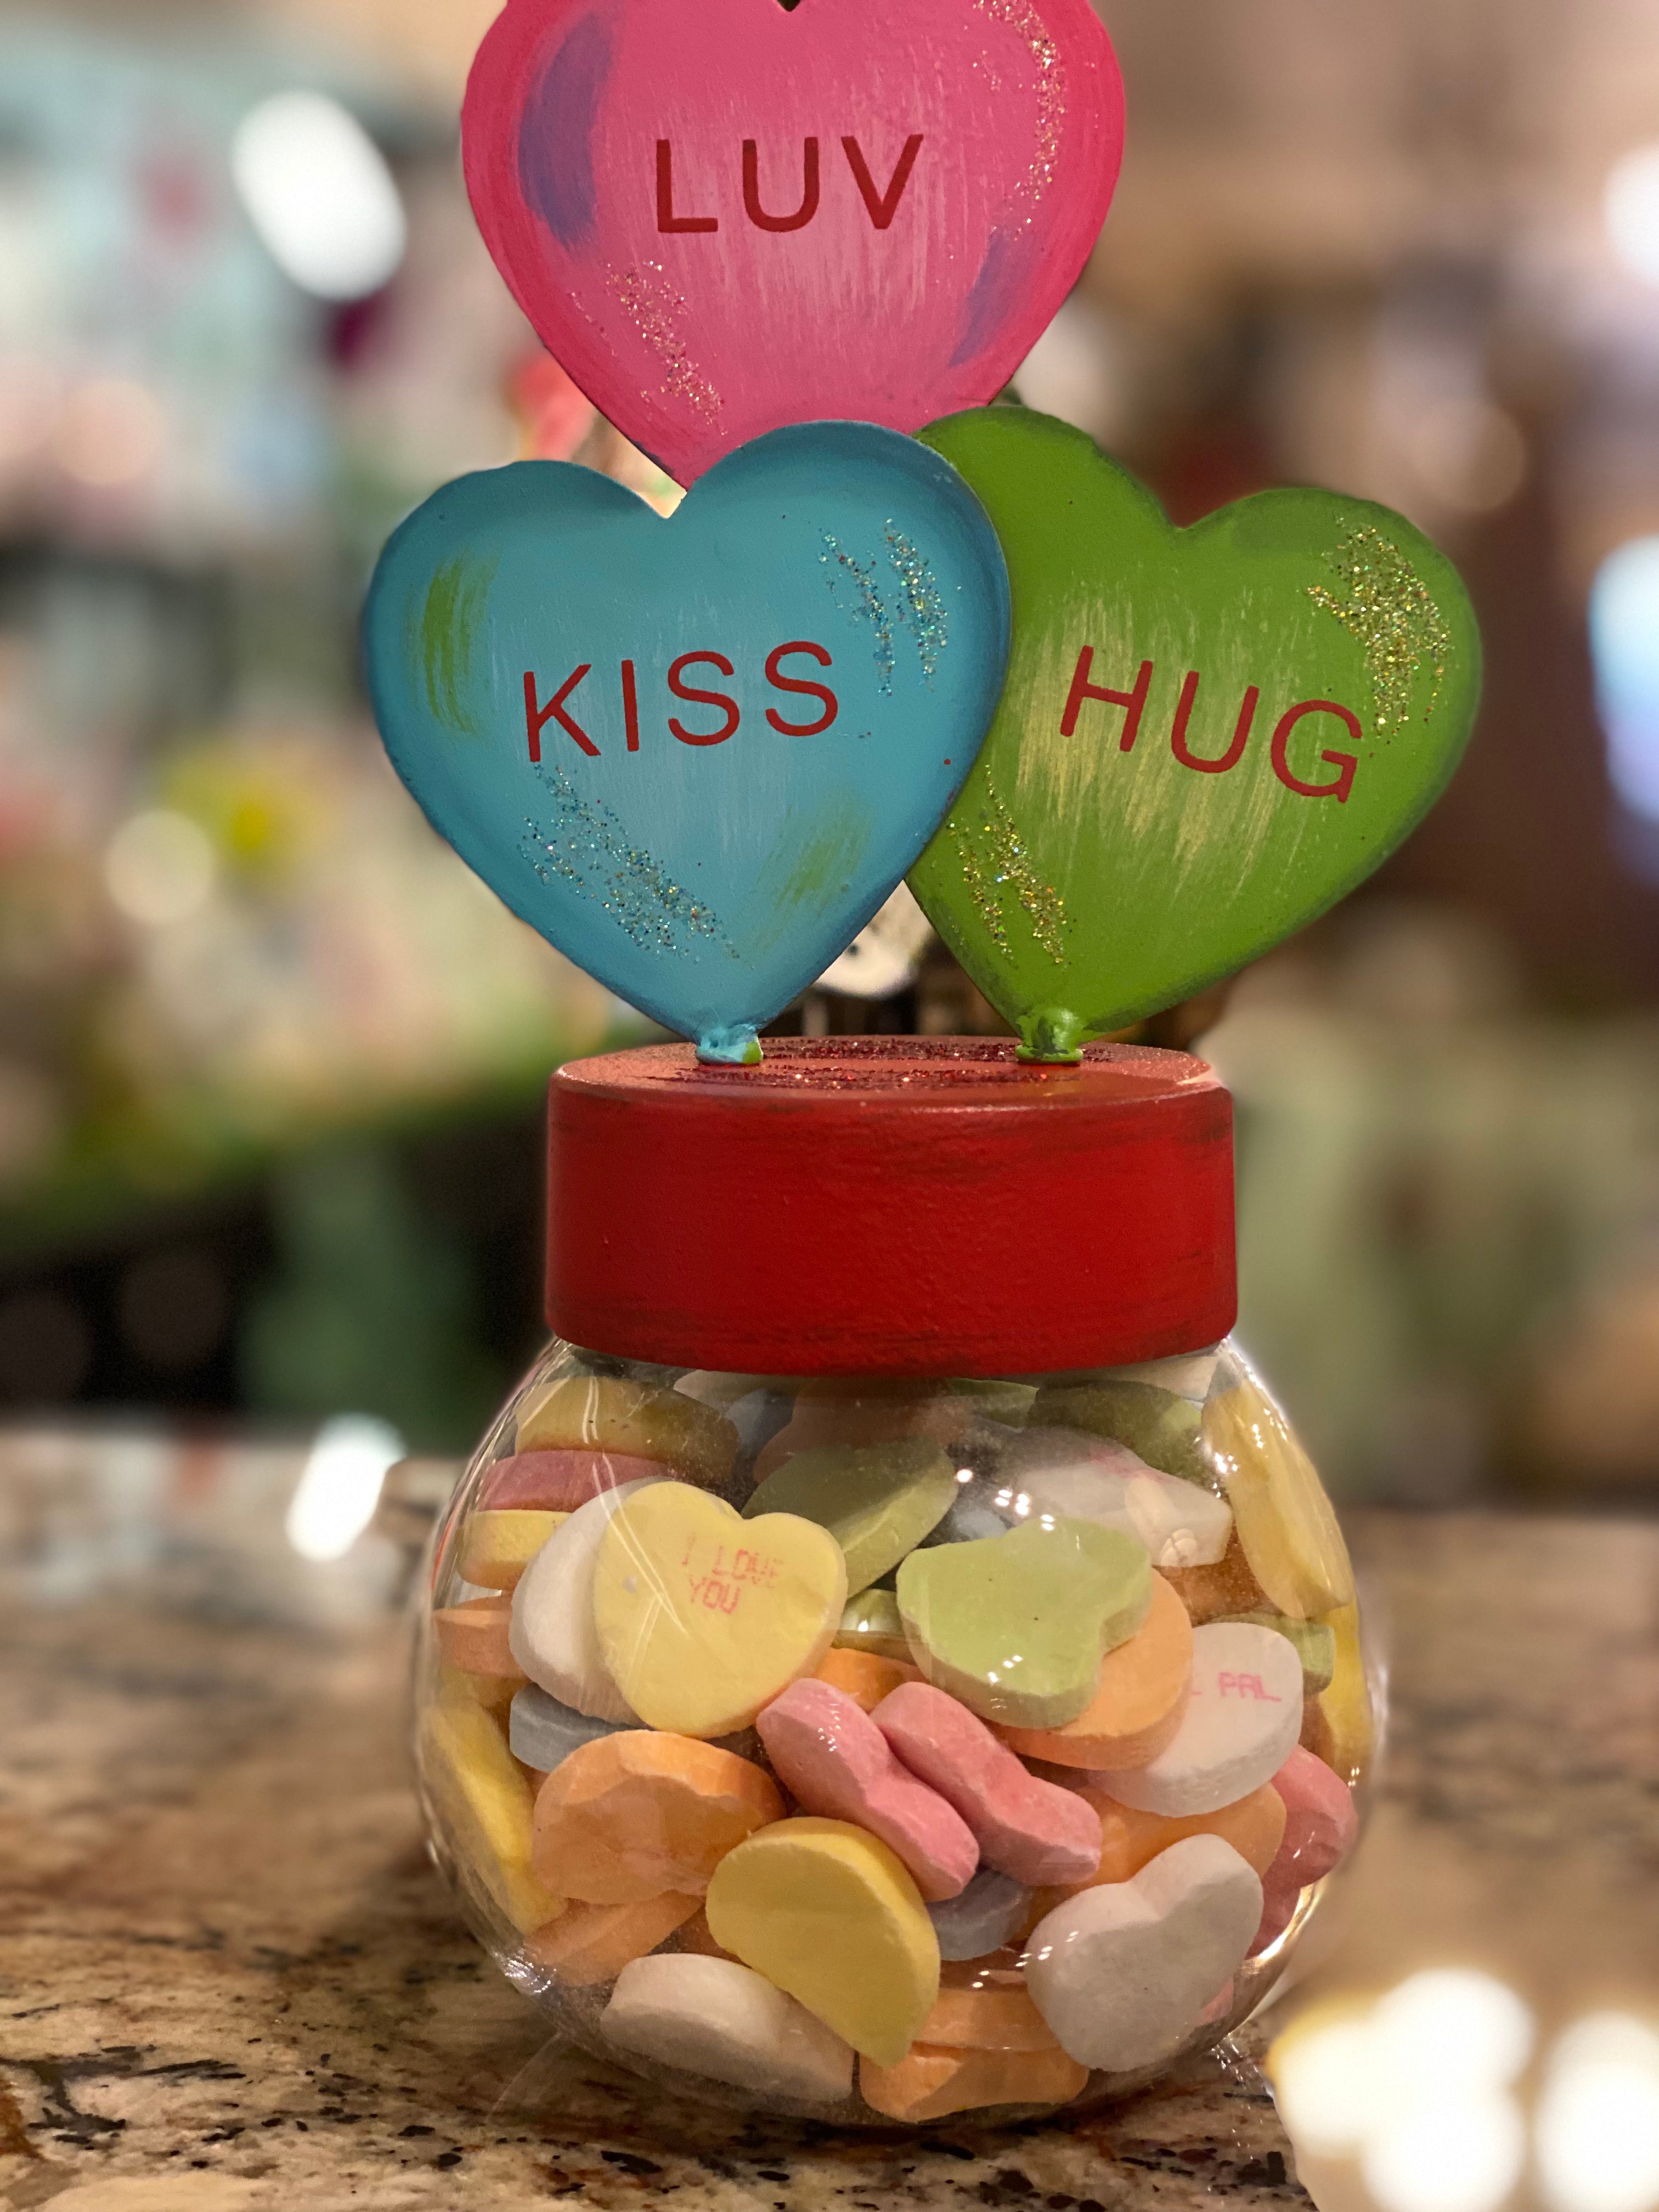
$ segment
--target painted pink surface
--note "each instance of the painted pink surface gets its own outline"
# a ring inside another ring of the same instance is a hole
[[[1107,33],[1083,0],[805,0],[789,10],[775,0],[510,0],[478,51],[462,124],[466,182],[479,226],[499,269],[548,348],[607,417],[684,483],[744,442],[791,422],[855,418],[907,432],[995,397],[1080,273],[1111,202],[1124,137],[1122,84]]]

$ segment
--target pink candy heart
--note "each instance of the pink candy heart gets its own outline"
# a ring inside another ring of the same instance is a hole
[[[738,445],[788,422],[834,418],[869,421],[906,432],[994,397],[1053,317],[1085,262],[1110,203],[1122,151],[1123,91],[1112,46],[1085,0],[510,0],[478,51],[462,124],[467,184],[481,232],[515,297],[556,359],[611,422],[686,484]]]
[[[662,1478],[674,1471],[657,1462],[636,1456],[585,1449],[532,1449],[499,1462],[486,1475],[479,1505],[487,1510],[572,1511],[601,1493],[635,1480]]]
[[[854,1700],[823,1681],[799,1679],[762,1711],[755,1724],[772,1765],[786,1786],[808,1812],[858,1825],[886,1843],[910,1871],[924,1899],[935,1903],[959,1895],[976,1871],[979,1853],[972,1833],[949,1804],[900,1763],[870,1717]]]
[[[1280,1847],[1263,1879],[1264,1906],[1261,1922],[1250,1949],[1252,1958],[1269,1948],[1291,1923],[1303,1888],[1331,1872],[1352,1847],[1359,1825],[1351,1791],[1333,1770],[1303,1746],[1297,1745],[1273,1778],[1273,1786],[1285,1804],[1287,1819]]]
[[[1091,1881],[1099,1867],[1103,1830],[1097,1812],[1076,1793],[1037,1778],[969,1710],[938,1687],[915,1682],[893,1690],[876,1708],[872,1719],[905,1766],[947,1801],[971,1829],[986,1864],[1032,1887]]]

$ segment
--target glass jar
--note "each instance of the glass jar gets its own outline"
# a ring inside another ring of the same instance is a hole
[[[1279,1977],[1329,1876],[1352,1848],[1376,1726],[1346,1551],[1312,1465],[1228,1332],[1234,1306],[1230,1101],[1208,1068],[1180,1054],[1097,1046],[1074,1067],[1028,1066],[995,1041],[848,1040],[773,1044],[761,1070],[707,1070],[677,1047],[574,1064],[555,1079],[550,1121],[549,1346],[481,1443],[435,1538],[417,1655],[418,1759],[429,1838],[477,1933],[506,1972],[581,2045],[664,2085],[840,2123],[1001,2122],[1130,2093],[1244,2020]]]

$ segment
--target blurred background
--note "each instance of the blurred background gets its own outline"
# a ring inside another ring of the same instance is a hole
[[[363,709],[355,619],[369,565],[391,526],[445,478],[528,454],[584,459],[669,507],[674,489],[592,414],[511,305],[472,227],[458,172],[456,107],[491,0],[57,0],[34,14],[0,8],[0,1419],[47,1454],[112,1421],[143,1437],[168,1483],[225,1433],[300,1438],[342,1415],[416,1453],[464,1449],[539,1339],[540,1095],[557,1058],[645,1034],[637,1019],[514,921],[435,840],[389,771]],[[1194,0],[1161,9],[1101,0],[1131,91],[1130,153],[1117,203],[1090,270],[1018,379],[1021,397],[1085,427],[1152,482],[1182,521],[1264,484],[1315,480],[1399,506],[1462,564],[1482,618],[1491,665],[1485,715],[1462,775],[1426,826],[1362,896],[1219,997],[1158,1031],[1216,1059],[1240,1101],[1244,1338],[1291,1404],[1340,1498],[1421,1504],[1659,1498],[1659,16],[1650,0],[1407,0],[1358,13],[1303,0]],[[949,961],[902,908],[787,1019],[806,1030],[997,1026]]]

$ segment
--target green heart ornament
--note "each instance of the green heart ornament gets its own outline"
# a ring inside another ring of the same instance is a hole
[[[1012,405],[945,417],[921,434],[964,477],[991,516],[1007,558],[1013,593],[1013,645],[1001,704],[974,770],[908,880],[935,927],[1036,1060],[1074,1060],[1085,1042],[1127,1026],[1230,974],[1332,906],[1380,865],[1419,821],[1449,779],[1468,740],[1480,691],[1480,645],[1472,607],[1451,563],[1406,520],[1371,502],[1310,489],[1259,493],[1178,530],[1148,491],[1070,426]]]

